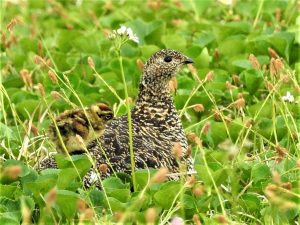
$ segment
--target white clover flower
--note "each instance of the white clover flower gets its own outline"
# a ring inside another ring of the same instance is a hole
[[[294,102],[294,97],[288,90],[285,96],[282,96],[282,99],[283,101]]]
[[[118,37],[124,37],[124,36],[128,38],[128,39],[133,41],[137,43],[139,43],[139,39],[136,34],[133,33],[132,29],[123,25],[118,29],[117,30],[113,30],[109,37],[109,39],[114,39]]]
[[[122,25],[119,29],[115,30],[114,30],[117,34],[122,35],[126,35],[127,29],[126,27]]]
[[[173,217],[170,223],[170,225],[184,225],[184,221],[181,217],[175,216],[177,217]]]

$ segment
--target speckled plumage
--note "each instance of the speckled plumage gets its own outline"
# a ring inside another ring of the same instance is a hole
[[[178,162],[172,152],[172,149],[175,143],[181,144],[183,156],[182,162],[187,163],[190,168],[192,160],[186,155],[187,147],[187,142],[181,122],[176,110],[171,96],[170,96],[168,83],[182,65],[192,63],[192,60],[177,51],[164,49],[154,54],[145,64],[139,88],[139,93],[137,98],[135,107],[132,109],[131,114],[133,129],[133,148],[135,160],[135,169],[150,168],[156,168],[167,167],[169,171],[174,173],[179,171],[179,167]],[[95,158],[97,170],[102,163],[108,166],[107,172],[101,174],[102,179],[113,174],[113,172],[120,172],[131,173],[131,168],[129,146],[127,114],[108,122],[103,135],[88,144],[87,148],[92,157]],[[100,183],[95,180],[96,169],[91,169],[84,179],[85,186],[90,186],[95,182],[98,187]]]
[[[172,148],[175,143],[180,143],[184,156],[187,150],[187,142],[181,122],[178,116],[171,96],[169,92],[168,82],[182,65],[193,62],[189,58],[176,51],[164,49],[156,53],[149,59],[145,65],[139,88],[139,92],[136,104],[131,113],[133,129],[133,148],[135,160],[135,169],[168,167],[170,172],[179,172],[178,163],[175,157],[172,153]],[[114,171],[131,173],[131,168],[129,146],[127,115],[114,119],[107,124],[104,134],[99,140],[102,145],[102,147],[110,161],[110,165],[107,175],[110,175]],[[98,144],[95,140],[88,147],[88,149],[100,152],[96,157],[98,163],[107,163]],[[190,162],[188,155],[182,159],[188,158]]]
[[[96,138],[100,137],[103,133],[106,123],[113,118],[113,113],[111,109],[106,105],[102,103],[98,103],[100,104],[93,105],[85,109],[79,108],[65,111],[55,118],[55,123],[51,124],[49,128],[48,133],[49,138],[55,146],[58,153],[66,154],[67,151],[70,155],[77,154],[84,154],[86,150],[85,147],[86,145]],[[38,170],[42,170],[52,168],[58,168],[55,159],[55,153],[42,159],[38,164]],[[83,178],[85,186],[89,186],[93,183],[93,179],[96,180],[95,174],[98,174],[94,167]],[[97,151],[95,152],[92,148],[89,153],[91,157],[95,159],[95,155],[99,155]],[[96,163],[96,169],[101,165]],[[59,135],[62,139],[60,141]],[[80,143],[81,140],[84,143]]]
[[[113,112],[106,104],[100,103],[84,109],[79,108],[65,111],[55,118],[55,123],[51,124],[48,131],[48,135],[50,139],[56,146],[57,152],[62,153],[72,153],[78,151],[84,152],[84,147],[80,144],[77,136],[79,135],[84,143],[85,146],[97,137],[101,136],[104,130],[106,123],[113,118]]]

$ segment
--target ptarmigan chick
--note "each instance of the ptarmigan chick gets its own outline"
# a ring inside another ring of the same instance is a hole
[[[55,123],[51,124],[49,128],[48,135],[51,141],[55,144],[57,152],[62,153],[66,153],[66,151],[70,154],[78,152],[84,152],[84,147],[93,140],[99,137],[103,134],[106,123],[113,118],[113,113],[111,109],[104,104],[100,103],[84,109],[79,108],[71,110],[67,110],[55,118]],[[80,136],[84,144],[83,146],[79,144],[78,135]]]
[[[71,155],[78,154],[82,154],[86,153],[86,146],[93,140],[99,137],[103,134],[105,127],[108,121],[112,120],[113,116],[112,110],[105,104],[99,103],[100,104],[93,105],[84,109],[80,108],[65,111],[55,118],[55,123],[51,124],[49,128],[48,133],[49,138],[53,143],[58,153],[64,154],[68,153]],[[40,161],[38,166],[38,170],[42,170],[52,168],[58,168],[55,159],[55,155],[51,155],[46,157]],[[97,180],[96,176],[97,172],[94,167],[88,172],[83,179],[86,187],[90,186],[93,183]],[[88,152],[93,159],[97,157],[93,154],[98,154],[98,152],[92,151]],[[95,162],[97,168],[100,167],[100,163]]]

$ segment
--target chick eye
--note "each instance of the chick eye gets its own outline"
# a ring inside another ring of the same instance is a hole
[[[172,57],[170,56],[166,56],[164,59],[165,62],[171,62],[172,61]]]
[[[105,118],[105,120],[111,120],[113,116],[111,115],[106,115]]]
[[[98,116],[102,119],[107,121],[112,119],[113,117],[113,115],[109,114],[105,115],[101,114]]]

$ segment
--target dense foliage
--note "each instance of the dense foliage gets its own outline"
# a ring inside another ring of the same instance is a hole
[[[134,221],[138,224],[169,223],[206,224],[294,224],[299,223],[300,116],[299,107],[300,79],[299,46],[300,42],[299,29],[300,24],[299,7],[295,0],[277,1],[216,1],[159,0],[139,1],[62,1],[50,0],[10,1],[1,1],[1,37],[0,148],[1,159],[0,224],[39,223],[43,224],[103,223]],[[149,181],[149,171],[136,171],[138,189],[132,193],[128,177],[124,179],[113,177],[103,180],[103,191],[93,188],[85,189],[78,178],[78,174],[82,177],[92,165],[87,156],[76,156],[71,159],[57,156],[59,168],[38,173],[35,168],[37,161],[54,149],[45,135],[52,117],[67,109],[86,106],[99,102],[105,102],[113,108],[117,117],[126,113],[125,98],[119,63],[108,36],[113,29],[118,29],[121,24],[130,27],[139,39],[139,44],[129,41],[121,48],[127,85],[133,106],[137,93],[142,64],[149,56],[159,49],[168,48],[179,50],[194,59],[194,65],[184,68],[170,86],[192,148],[196,173],[191,177],[182,176],[181,180],[160,182],[161,171]],[[96,66],[93,71],[91,59]],[[114,90],[121,99],[117,98]]]

